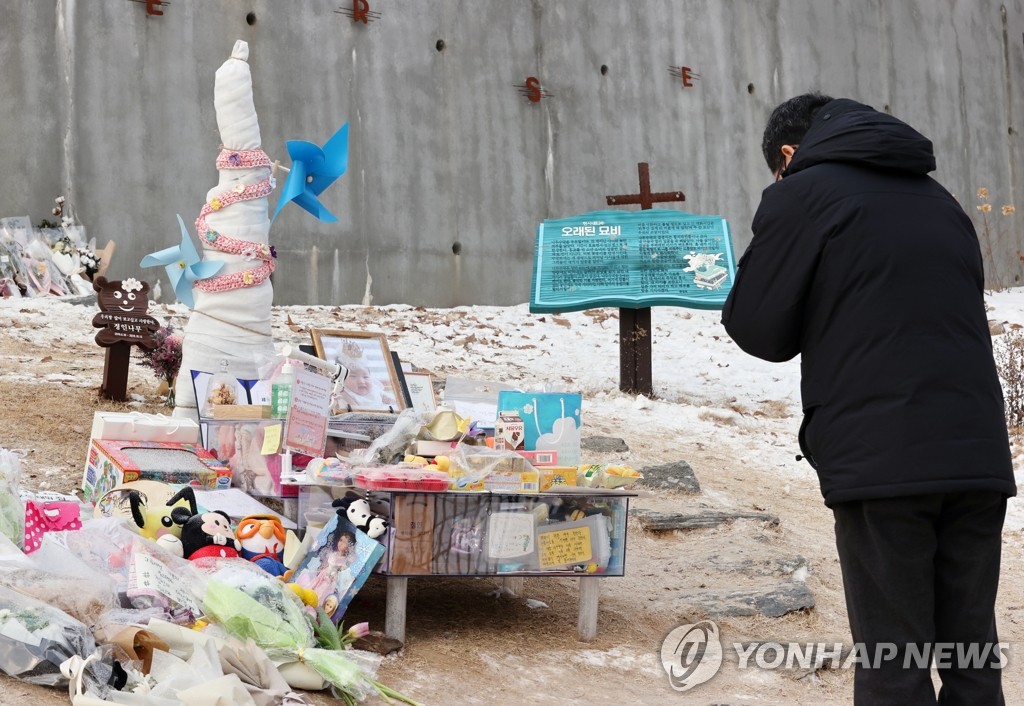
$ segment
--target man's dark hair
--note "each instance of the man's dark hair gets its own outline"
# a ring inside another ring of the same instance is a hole
[[[794,97],[778,105],[773,111],[766,124],[762,142],[762,150],[769,168],[773,174],[779,173],[785,164],[781,149],[783,145],[797,145],[801,142],[817,114],[822,107],[834,99],[817,92],[811,92]]]

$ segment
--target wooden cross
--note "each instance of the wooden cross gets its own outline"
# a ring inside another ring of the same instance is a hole
[[[654,203],[669,202],[678,202],[685,201],[685,195],[681,191],[669,192],[651,192],[649,168],[649,163],[638,163],[640,193],[629,195],[610,195],[606,197],[608,205],[613,206],[633,204],[639,204],[642,210],[650,210]]]
[[[627,393],[651,396],[653,392],[652,378],[651,313],[651,308],[629,309],[619,308],[620,334],[620,390]],[[632,204],[639,204],[642,210],[650,210],[654,203],[686,201],[682,191],[666,192],[652,192],[650,185],[649,163],[638,163],[640,193],[629,195],[610,195],[606,197],[608,205],[613,206]]]

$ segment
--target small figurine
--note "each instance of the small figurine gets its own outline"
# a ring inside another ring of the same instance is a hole
[[[291,572],[282,561],[286,534],[284,526],[275,515],[249,515],[240,521],[234,535],[240,541],[242,558],[249,560],[272,575],[288,577]]]

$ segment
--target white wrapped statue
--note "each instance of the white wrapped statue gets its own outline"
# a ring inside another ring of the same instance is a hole
[[[209,191],[196,223],[197,234],[204,250],[204,260],[225,263],[215,276],[194,281],[194,309],[185,330],[181,366],[175,387],[175,416],[196,417],[205,400],[196,402],[190,371],[221,373],[223,361],[227,361],[226,372],[235,379],[257,379],[257,366],[274,354],[271,326],[273,291],[270,276],[274,270],[275,253],[269,244],[268,196],[275,186],[269,158],[261,148],[261,135],[254,104],[247,42],[238,40],[229,59],[216,71],[214,96],[216,115],[222,143],[216,162],[219,174],[218,184]]]
[[[222,146],[216,160],[219,183],[209,191],[195,225],[204,254],[201,258],[183,222],[181,244],[147,256],[140,264],[144,267],[164,265],[176,297],[193,310],[184,332],[181,367],[175,385],[175,417],[209,416],[208,399],[197,400],[191,371],[213,374],[208,386],[216,404],[246,403],[236,397],[242,388],[234,381],[258,379],[258,368],[275,354],[270,325],[273,293],[270,276],[274,271],[276,253],[269,243],[268,195],[275,187],[270,158],[261,148],[261,135],[254,104],[247,42],[238,40],[229,59],[216,71],[214,99]],[[291,201],[325,223],[338,221],[317,197],[347,170],[348,124],[343,125],[322,147],[305,141],[291,140],[286,145],[292,164],[274,215]]]

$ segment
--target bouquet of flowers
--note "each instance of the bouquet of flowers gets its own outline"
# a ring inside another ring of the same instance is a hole
[[[67,683],[67,678],[61,674],[60,664],[74,656],[88,656],[96,649],[95,640],[89,628],[69,615],[40,601],[24,595],[4,586],[0,586],[0,668],[7,674],[29,682],[47,686],[55,686]]]
[[[152,368],[155,376],[167,382],[169,388],[166,402],[166,406],[175,406],[174,383],[182,361],[182,339],[169,324],[159,328],[154,335],[157,344],[154,349],[141,351],[143,366]]]
[[[25,506],[20,497],[19,489],[21,468],[19,455],[5,448],[0,448],[0,532],[20,548],[24,545],[24,534]]]
[[[337,696],[351,706],[375,691],[386,699],[393,698],[414,706],[416,702],[380,684],[372,677],[380,660],[378,656],[351,649],[342,651],[317,648],[313,630],[297,597],[286,585],[269,574],[243,565],[248,562],[230,561],[222,564],[210,577],[206,587],[203,602],[207,618],[218,623],[229,633],[243,639],[251,639],[277,661],[300,661],[311,667],[333,686]]]

